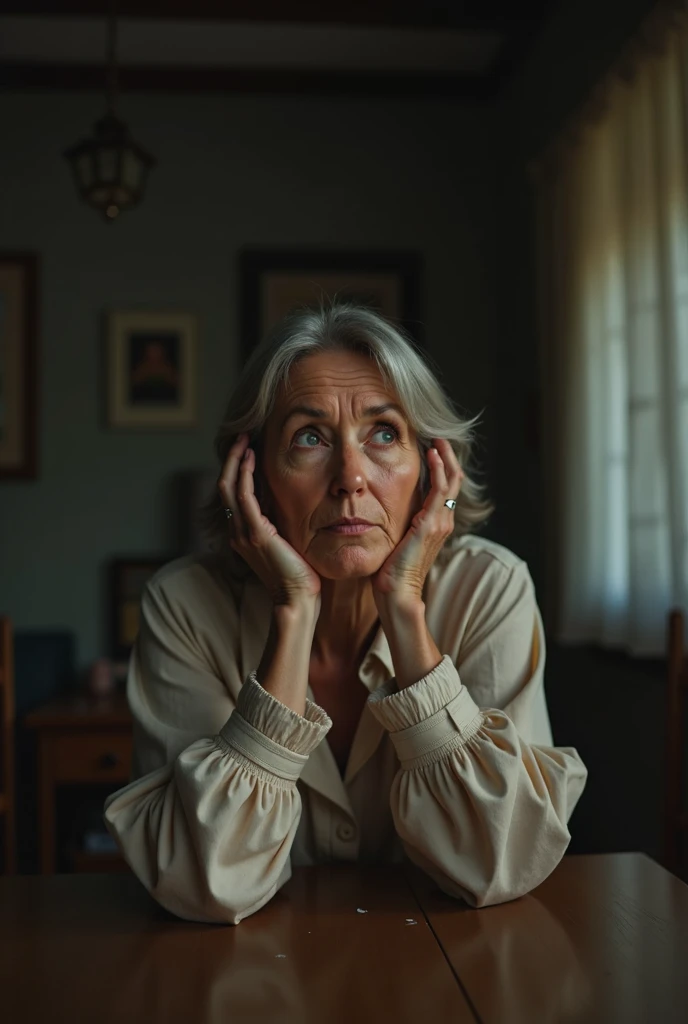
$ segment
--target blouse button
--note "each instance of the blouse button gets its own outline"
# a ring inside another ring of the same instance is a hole
[[[356,831],[355,827],[348,823],[342,823],[337,827],[336,832],[337,837],[341,840],[349,841],[354,838]]]

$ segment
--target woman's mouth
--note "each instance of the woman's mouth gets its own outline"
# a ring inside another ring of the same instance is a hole
[[[365,532],[373,528],[373,524],[366,524],[361,523],[357,524],[340,524],[332,526],[326,528],[327,532],[331,532],[345,534],[356,534]]]

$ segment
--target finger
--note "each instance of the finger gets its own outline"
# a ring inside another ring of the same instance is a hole
[[[448,493],[448,485],[447,476],[443,460],[436,447],[428,449],[428,461],[430,468],[432,486],[430,494],[430,508],[433,510],[439,510],[447,499]]]
[[[241,514],[239,524],[242,538],[248,540],[258,524],[259,511],[254,489],[253,472],[255,464],[255,457],[252,449],[246,448],[239,465],[237,490],[236,495],[238,504]]]
[[[464,475],[455,453],[449,441],[445,439],[435,439],[435,446],[441,460],[445,476],[447,487],[447,497],[456,498],[460,489],[461,481]]]
[[[228,522],[232,522],[239,529],[240,510],[237,499],[237,484],[241,460],[248,443],[248,435],[244,434],[239,437],[230,448],[228,455],[217,483],[218,489],[225,508],[231,509],[234,515]]]

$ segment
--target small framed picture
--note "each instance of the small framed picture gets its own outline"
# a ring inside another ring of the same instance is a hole
[[[173,556],[153,558],[116,558],[111,561],[110,571],[111,607],[111,655],[114,662],[127,662],[139,629],[141,597],[146,584],[159,568],[171,560]]]
[[[195,426],[197,413],[197,320],[192,314],[180,312],[115,311],[108,314],[108,425],[120,428],[169,428]]]
[[[32,252],[0,252],[0,479],[35,479],[38,471],[37,446],[38,431],[37,424],[37,291],[38,257]]]
[[[403,328],[423,347],[421,315],[421,291],[422,259],[418,253],[393,251],[322,251],[318,250],[294,251],[245,249],[240,255],[241,334],[244,362],[249,357],[251,350],[279,320],[294,309],[336,299],[355,302],[377,310]]]

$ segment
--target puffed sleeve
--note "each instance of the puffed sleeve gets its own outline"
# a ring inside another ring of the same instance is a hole
[[[586,783],[587,770],[574,747],[553,747],[543,688],[545,637],[532,581],[525,562],[518,563],[500,583],[453,658],[448,653],[430,674],[397,693],[394,677],[367,700],[371,711],[388,731],[400,761],[390,796],[394,824],[410,859],[435,880],[444,892],[478,907],[502,903],[528,893],[547,878],[562,858],[571,839],[567,824]],[[444,637],[444,651],[453,646],[451,640]]]
[[[105,800],[104,819],[132,870],[156,900],[172,913],[187,920],[236,924],[265,905],[291,875],[290,852],[301,814],[301,797],[295,785],[309,756],[333,723],[322,709],[308,700],[303,718],[262,689],[253,670],[241,687],[236,707],[220,674],[182,611],[153,580],[142,596],[140,631],[131,656],[126,692],[134,721],[134,780]],[[227,622],[226,628],[238,635],[238,622]]]

